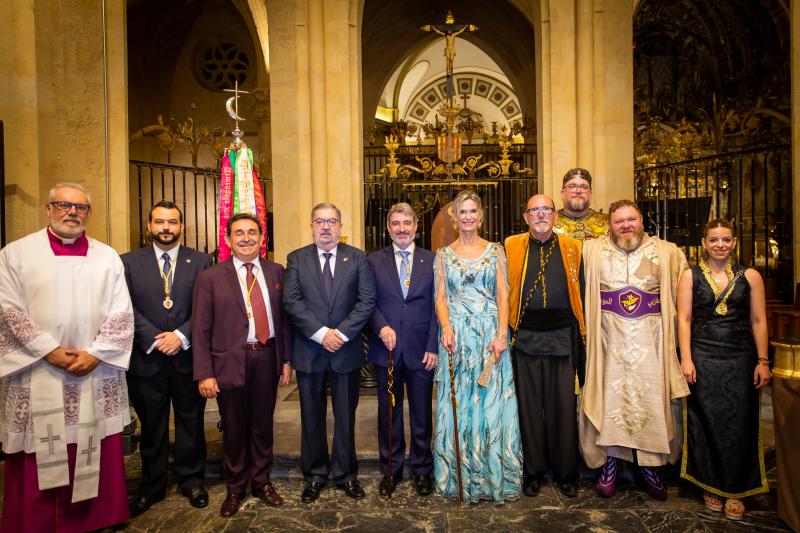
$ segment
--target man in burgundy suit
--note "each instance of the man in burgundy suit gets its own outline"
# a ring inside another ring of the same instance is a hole
[[[290,320],[281,307],[283,267],[258,256],[264,232],[257,218],[249,213],[240,213],[231,217],[226,228],[226,239],[232,251],[232,258],[199,274],[194,288],[193,309],[194,377],[201,395],[206,398],[217,398],[223,425],[223,448],[227,482],[227,495],[219,511],[222,517],[231,517],[238,511],[249,479],[253,494],[270,506],[278,507],[284,502],[271,485],[269,476],[273,463],[273,419],[278,383],[287,384],[291,376],[291,368],[287,363],[291,355],[293,343]]]

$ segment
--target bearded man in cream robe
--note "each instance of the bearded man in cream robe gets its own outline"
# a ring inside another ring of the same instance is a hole
[[[619,459],[636,463],[648,494],[659,500],[666,500],[666,490],[656,469],[668,462],[674,463],[680,456],[680,398],[689,395],[689,390],[677,359],[675,329],[677,281],[681,273],[688,268],[684,254],[673,244],[645,234],[640,209],[630,200],[620,200],[609,207],[610,234],[584,243],[583,251],[586,285],[585,299],[587,364],[585,387],[579,414],[579,437],[582,455],[590,468],[604,466],[595,487],[601,497],[610,497],[615,493]]]
[[[80,184],[59,183],[50,191],[46,211],[50,226],[7,245],[0,253],[0,438],[5,453],[2,531],[90,531],[128,520],[127,492],[120,432],[130,420],[125,376],[131,352],[134,327],[133,314],[121,260],[113,249],[84,235],[91,212],[90,196]]]

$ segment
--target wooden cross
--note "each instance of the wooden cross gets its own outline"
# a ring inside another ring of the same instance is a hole
[[[87,461],[86,466],[89,466],[91,463],[91,456],[93,452],[97,451],[97,446],[92,447],[93,440],[93,436],[90,434],[87,448],[80,453],[87,456]]]
[[[54,454],[54,441],[61,440],[60,435],[53,435],[53,431],[52,424],[47,424],[47,437],[40,438],[40,442],[47,442],[49,447],[49,454]]]

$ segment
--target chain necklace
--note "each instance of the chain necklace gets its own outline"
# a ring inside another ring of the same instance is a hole
[[[514,343],[516,336],[518,330],[525,312],[537,288],[541,285],[542,289],[543,303],[543,308],[547,308],[547,298],[546,285],[545,270],[548,264],[553,251],[557,242],[557,235],[553,234],[552,239],[549,245],[541,250],[539,260],[539,270],[531,288],[528,293],[521,309],[521,313],[517,324],[514,330],[514,339],[512,339],[512,344]]]
[[[715,301],[719,299],[722,292],[727,286],[720,289],[717,284],[713,276],[713,274],[705,258],[700,258],[699,265],[707,281],[711,287],[715,297]],[[727,303],[727,299],[733,291],[729,289],[715,309],[715,312],[720,315],[726,315],[728,310]],[[730,258],[726,264],[724,272],[728,281],[727,285],[729,285],[734,276],[732,265]]]

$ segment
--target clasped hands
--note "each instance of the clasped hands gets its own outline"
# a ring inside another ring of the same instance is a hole
[[[174,356],[180,351],[183,345],[177,334],[172,331],[165,331],[155,336],[155,342],[154,347],[167,356]]]
[[[324,349],[332,353],[337,351],[344,345],[345,341],[340,337],[338,332],[334,328],[329,328],[326,333],[322,340],[321,344]]]
[[[100,360],[84,350],[80,350],[58,347],[45,356],[45,360],[52,365],[63,370],[68,373],[78,377],[84,376],[90,373],[100,364]]]

